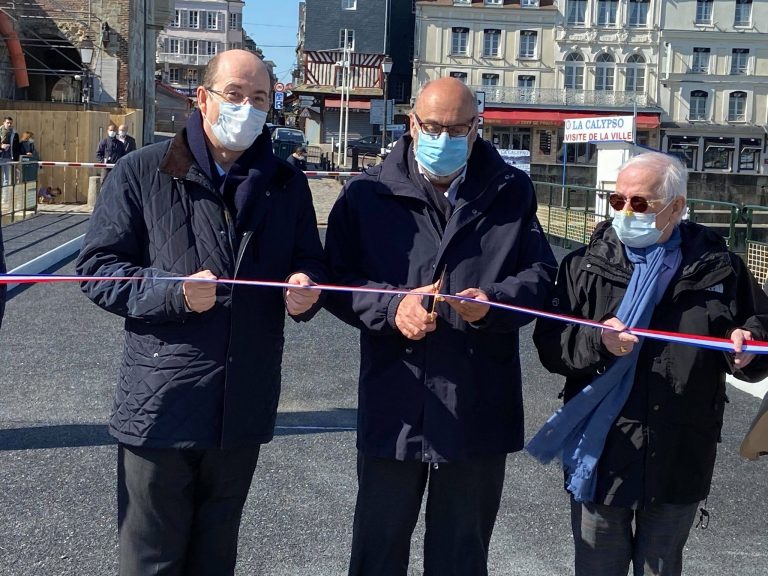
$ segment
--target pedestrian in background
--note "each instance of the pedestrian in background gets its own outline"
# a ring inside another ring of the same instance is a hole
[[[518,330],[534,318],[488,306],[489,300],[540,309],[548,303],[557,263],[536,218],[536,197],[527,174],[507,165],[491,145],[477,137],[477,110],[474,94],[461,82],[451,77],[427,83],[418,97],[411,118],[411,133],[399,140],[384,162],[348,182],[330,213],[326,249],[335,283],[378,289],[404,289],[462,295],[466,300],[424,303],[424,296],[380,293],[329,294],[328,307],[338,317],[361,331],[357,450],[358,485],[349,576],[405,576],[408,571],[411,539],[426,491],[424,574],[446,576],[486,576],[489,546],[502,495],[507,454],[523,448],[523,410]]]
[[[30,131],[23,132],[20,144],[20,159],[22,163],[21,169],[23,182],[29,182],[36,181],[38,176],[39,166],[37,162],[40,158],[39,154],[35,145],[34,134]]]
[[[107,129],[107,134],[99,143],[96,154],[99,163],[114,164],[118,160],[125,155],[125,148],[123,143],[117,137],[117,126],[113,123],[109,123]],[[111,172],[112,168],[102,168],[101,172],[102,186],[103,186],[107,176]]]
[[[682,572],[684,547],[700,502],[708,498],[726,402],[725,374],[752,381],[768,377],[768,356],[756,357],[741,350],[745,339],[768,339],[768,299],[741,258],[728,250],[723,238],[713,230],[685,219],[688,171],[677,158],[652,151],[632,158],[620,170],[609,202],[616,216],[598,226],[587,246],[569,254],[561,263],[552,304],[557,313],[598,321],[607,326],[603,329],[539,318],[533,337],[542,363],[550,372],[565,375],[564,405],[529,443],[528,452],[544,462],[560,455],[565,469],[566,487],[571,496],[571,526],[575,540],[575,576],[626,576],[631,563],[634,575],[679,576]],[[627,327],[732,339],[734,354],[685,344],[638,337],[626,331]]]
[[[7,163],[2,168],[2,185],[5,186],[11,185],[13,181],[13,166],[7,164],[9,162],[18,161],[20,150],[20,145],[19,136],[14,127],[14,121],[12,117],[6,116],[0,126],[0,162]]]
[[[294,152],[286,159],[288,163],[300,170],[305,171],[307,170],[306,153],[306,149],[301,146],[295,148]]]
[[[136,140],[131,136],[127,132],[126,126],[122,123],[118,128],[118,139],[123,143],[124,147],[124,153],[127,154],[137,149]]]
[[[325,280],[325,265],[307,177],[274,156],[266,120],[270,104],[270,75],[264,63],[253,52],[229,49],[211,58],[196,94],[198,107],[174,139],[143,147],[120,160],[99,195],[77,263],[78,274],[136,278],[85,283],[82,290],[100,307],[125,318],[125,350],[108,431],[118,440],[118,490],[119,570],[121,576],[157,574],[224,576],[234,574],[240,520],[262,445],[272,440],[279,397],[286,311],[295,321],[307,321],[319,310],[319,291],[304,287]],[[295,286],[289,290],[191,281],[155,281],[156,276],[192,276],[205,280],[226,278],[279,281]]]

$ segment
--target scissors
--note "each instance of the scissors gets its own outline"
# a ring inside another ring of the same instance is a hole
[[[433,322],[437,319],[437,314],[436,309],[438,302],[444,301],[443,297],[438,295],[443,287],[447,270],[447,265],[445,265],[436,284],[435,289],[435,296],[431,297],[432,301],[429,307],[429,321]]]

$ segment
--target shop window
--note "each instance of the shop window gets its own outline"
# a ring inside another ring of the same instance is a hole
[[[760,165],[760,160],[763,144],[761,139],[741,138],[739,142],[738,172],[754,172],[758,170]]]
[[[731,138],[707,138],[704,142],[703,166],[704,170],[730,170],[733,164],[734,146],[734,140]]]
[[[697,166],[699,150],[698,138],[682,137],[670,137],[668,141],[668,153],[680,159],[688,169],[695,170]]]

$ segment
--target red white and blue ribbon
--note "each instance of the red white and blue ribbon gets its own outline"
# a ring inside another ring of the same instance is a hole
[[[0,274],[0,284],[38,284],[125,281],[138,281],[197,282],[286,289],[308,289],[332,292],[367,293],[378,293],[396,295],[418,295],[478,303],[476,299],[468,297],[430,292],[419,292],[403,289],[388,289],[320,284],[305,286],[274,281],[234,279],[213,279],[196,277],[160,276],[151,277],[139,276],[89,276]],[[728,352],[733,352],[733,342],[729,339],[682,333],[634,328],[626,331],[639,337]],[[482,302],[494,308],[570,323],[607,330],[618,330],[596,321],[493,301]],[[768,342],[749,340],[742,347],[743,352],[758,354],[768,354]]]

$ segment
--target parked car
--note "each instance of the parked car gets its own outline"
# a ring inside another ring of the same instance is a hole
[[[348,156],[352,154],[353,150],[356,150],[358,154],[379,154],[382,146],[382,137],[379,135],[373,135],[355,139],[348,140],[347,145],[347,154]],[[336,147],[338,151],[340,143],[336,143]]]
[[[306,146],[306,140],[303,132],[299,129],[282,126],[270,125],[269,127],[271,135],[273,141],[286,142],[291,142],[296,144],[296,146]]]

